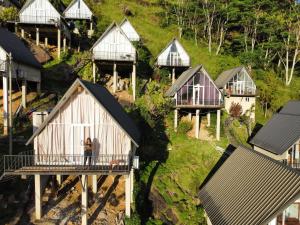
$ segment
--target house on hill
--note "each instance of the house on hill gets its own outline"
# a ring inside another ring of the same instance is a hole
[[[113,68],[113,94],[117,91],[119,86],[118,77],[118,72],[123,72],[120,70],[125,68],[131,72],[131,82],[133,94],[133,100],[135,100],[136,92],[136,63],[137,61],[136,50],[134,46],[123,31],[119,26],[114,21],[101,36],[96,42],[91,49],[92,53],[93,69],[93,74],[94,82],[96,79],[96,66],[99,72],[105,67]]]
[[[222,94],[213,81],[207,72],[201,64],[197,66],[189,69],[182,73],[172,86],[170,87],[166,93],[166,96],[173,99],[173,104],[175,116],[174,117],[174,127],[176,131],[178,123],[178,110],[189,110],[196,111],[195,137],[199,139],[200,109],[204,112],[206,111],[208,119],[208,124],[210,124],[210,111],[217,111],[217,116],[216,137],[218,141],[220,137],[220,110],[223,106],[223,101]]]
[[[102,175],[120,175],[125,176],[125,195],[126,215],[130,217],[130,204],[132,200],[133,182],[133,166],[136,149],[139,145],[140,134],[136,126],[119,103],[109,92],[109,91],[100,85],[77,79],[67,91],[55,107],[29,139],[26,145],[33,143],[34,147],[34,151],[33,155],[26,154],[11,156],[5,156],[5,161],[4,174],[22,175],[35,175],[36,215],[37,219],[40,219],[42,215],[41,208],[41,197],[40,176],[45,175],[82,175],[82,224],[87,224],[87,204],[88,200],[87,179],[88,174],[93,176],[93,192],[97,193],[97,176]],[[85,143],[89,137],[92,143],[91,149],[90,162],[86,157],[84,153]],[[19,163],[9,163],[17,161]]]
[[[253,80],[248,72],[245,67],[241,66],[222,72],[215,81],[215,83],[219,89],[223,92],[224,96],[224,104],[226,110],[229,114],[232,104],[239,104],[242,108],[242,114],[249,113],[250,118],[255,119],[255,113],[256,91],[256,86]]]
[[[37,84],[37,92],[40,92],[41,78],[41,71],[42,67],[31,52],[17,36],[4,28],[0,28],[0,76],[2,76],[3,82],[3,97],[4,129],[4,133],[7,133],[8,123],[8,80],[10,68],[10,64],[9,55],[11,54],[12,59],[11,70],[11,75],[13,80],[22,83],[22,106],[26,109],[26,102],[27,82],[33,82]]]
[[[269,157],[247,148],[243,147],[238,147],[212,176],[201,188],[199,194],[200,199],[207,216],[207,224],[220,225],[228,224],[233,225],[239,225],[243,224],[252,225],[262,224],[267,225],[275,225],[284,224],[286,225],[299,224],[299,204],[292,203],[298,200],[300,195],[300,176],[299,172],[274,160]]]
[[[127,18],[126,18],[120,23],[119,27],[120,25],[120,27],[126,35],[130,41],[135,42],[136,42],[140,41],[140,37],[136,30],[135,29]]]
[[[42,38],[44,38],[44,44],[46,48],[48,45],[48,40],[54,44],[56,39],[57,45],[57,51],[58,57],[60,57],[61,45],[61,41],[63,41],[63,49],[65,52],[67,44],[67,39],[70,45],[71,35],[67,24],[60,14],[60,10],[55,8],[50,2],[49,0],[27,0],[21,9],[19,13],[19,20],[17,23],[17,30],[21,29],[21,37],[24,38],[28,35],[33,37],[35,36],[36,41],[36,45],[39,45]]]
[[[175,82],[176,78],[176,70],[181,71],[183,71],[189,67],[190,67],[191,63],[190,62],[190,58],[187,52],[176,38],[175,38],[170,42],[169,42],[165,48],[160,52],[156,60],[156,64],[158,67],[162,67],[167,68],[172,70],[172,84]]]

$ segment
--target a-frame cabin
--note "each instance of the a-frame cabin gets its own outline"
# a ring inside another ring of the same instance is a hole
[[[113,94],[118,90],[118,75],[117,66],[129,69],[131,71],[131,81],[133,93],[133,100],[135,100],[136,80],[136,64],[137,58],[136,53],[136,49],[123,31],[117,23],[113,22],[101,36],[96,42],[91,49],[92,53],[93,67],[93,74],[94,82],[96,79],[96,66],[100,72],[101,67],[110,66],[113,68]]]
[[[26,144],[34,143],[34,149],[33,154],[23,153],[20,155],[12,155],[4,156],[4,175],[35,175],[36,201],[36,215],[37,219],[41,219],[42,214],[41,209],[41,188],[40,179],[41,175],[81,175],[83,188],[82,192],[82,224],[87,224],[87,198],[88,194],[87,185],[87,176],[112,175],[121,175],[125,176],[126,182],[125,187],[126,216],[130,216],[130,208],[131,196],[133,189],[132,183],[133,175],[133,166],[136,149],[139,145],[139,131],[134,123],[114,97],[103,87],[97,84],[77,79],[61,99],[48,116],[30,138]],[[88,166],[85,165],[86,161],[86,156],[84,153],[84,144],[89,137],[92,141],[91,149],[90,161]],[[94,179],[93,188],[97,193],[97,179]]]
[[[178,121],[178,112],[180,109],[189,110],[196,110],[195,138],[199,138],[199,122],[200,110],[207,112],[208,122],[210,125],[210,111],[217,111],[217,117],[216,136],[218,141],[220,137],[220,109],[223,108],[223,97],[221,92],[216,85],[202,65],[197,66],[189,69],[182,73],[172,86],[170,87],[166,93],[166,96],[173,99],[173,106],[175,110],[174,123],[175,130],[177,129]]]
[[[126,18],[119,24],[121,25],[119,25],[130,41],[135,42],[136,42],[140,41],[140,37],[136,30],[132,25],[128,19]]]
[[[21,31],[21,37],[26,38],[28,34],[36,39],[36,45],[40,45],[40,40],[44,39],[44,45],[46,48],[51,41],[56,40],[57,42],[57,53],[60,58],[61,45],[61,41],[63,40],[63,50],[66,52],[67,40],[71,41],[71,35],[67,24],[60,14],[60,10],[56,9],[50,2],[49,0],[27,0],[21,9],[19,13],[19,20],[16,24],[17,33],[20,27]]]
[[[189,67],[190,67],[191,63],[190,62],[190,57],[184,48],[176,38],[175,38],[167,44],[167,45],[159,54],[156,60],[156,65],[159,67],[163,67],[168,68],[172,70],[172,83],[174,83],[176,78],[176,70],[183,71]]]

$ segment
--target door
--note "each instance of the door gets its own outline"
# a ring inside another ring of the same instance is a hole
[[[204,105],[204,86],[196,85],[194,86],[193,87],[193,105]]]
[[[171,61],[171,65],[174,66],[178,66],[179,62],[179,56],[178,52],[171,52],[170,57]]]

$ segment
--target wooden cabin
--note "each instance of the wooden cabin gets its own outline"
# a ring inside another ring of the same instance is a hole
[[[201,64],[197,66],[189,69],[182,73],[179,77],[166,93],[166,96],[172,98],[175,110],[175,122],[174,120],[175,129],[177,128],[178,110],[181,109],[189,109],[196,110],[196,123],[195,136],[199,139],[199,122],[200,110],[217,110],[217,139],[219,139],[220,133],[220,110],[223,106],[223,99],[222,94],[213,81],[207,72]],[[210,123],[210,113],[208,113],[209,125]]]
[[[43,37],[44,39],[44,46],[47,47],[49,42],[56,40],[57,44],[58,51],[58,57],[60,57],[61,44],[61,40],[63,40],[63,48],[65,52],[68,40],[70,44],[71,37],[70,32],[67,24],[60,14],[60,10],[55,8],[50,2],[49,0],[27,0],[21,9],[19,13],[19,20],[17,23],[17,30],[21,29],[21,35],[23,39],[29,36],[35,37],[36,41],[36,45],[39,45]]]
[[[68,90],[55,107],[33,134],[26,144],[33,143],[34,148],[33,155],[24,154],[13,156],[5,156],[5,161],[4,174],[25,174],[29,175],[33,174],[38,175],[82,175],[83,187],[87,179],[85,175],[124,175],[126,179],[125,197],[126,201],[126,215],[130,217],[130,208],[131,196],[133,188],[132,184],[133,174],[133,163],[137,147],[139,146],[139,131],[134,123],[114,97],[104,87],[83,80],[77,79]],[[84,144],[89,137],[92,142],[92,147],[91,162],[86,161],[84,153]],[[40,201],[38,199],[37,214],[39,219],[41,215]],[[87,223],[86,212],[82,212],[85,216],[83,219],[83,224]],[[87,207],[86,203],[87,199],[83,199],[82,207]],[[87,190],[83,190],[83,195],[87,196]],[[39,182],[37,180],[36,187],[39,191]],[[10,163],[13,161],[18,161],[18,163]],[[97,191],[97,178],[95,184]]]
[[[251,119],[255,120],[255,115],[256,93],[256,86],[253,80],[248,72],[244,66],[235,68],[222,72],[215,81],[217,86],[223,93],[225,97],[224,100],[225,108],[228,113],[230,112],[230,109],[233,103],[241,105],[242,109],[242,114],[248,113]]]
[[[41,76],[41,72],[42,66],[37,60],[32,53],[16,35],[10,32],[4,28],[0,28],[0,76],[2,76],[3,82],[3,100],[4,128],[4,133],[7,134],[8,118],[8,80],[10,68],[9,63],[9,56],[11,53],[12,59],[11,71],[12,79],[20,83],[22,91],[22,106],[26,109],[26,102],[27,82],[33,82],[37,84],[37,92],[40,92]]]
[[[156,60],[156,64],[159,68],[160,67],[168,68],[172,70],[172,83],[174,83],[176,78],[175,76],[176,70],[180,71],[184,70],[189,67],[190,67],[191,63],[190,62],[190,58],[187,52],[176,38],[175,38],[170,42],[169,42],[165,48],[160,52]]]
[[[119,27],[120,25],[120,27],[126,35],[130,41],[135,42],[136,42],[140,41],[140,37],[136,30],[135,29],[127,18],[126,18],[120,23]]]
[[[102,67],[112,66],[113,72],[113,94],[118,90],[118,72],[122,72],[117,67],[127,67],[132,68],[131,79],[133,94],[133,100],[135,100],[136,72],[136,63],[137,59],[136,50],[134,46],[120,27],[117,23],[113,22],[101,36],[96,42],[91,49],[92,53],[93,67],[93,72],[94,82],[96,79],[96,65],[100,73]]]
[[[299,172],[275,161],[269,157],[263,155],[245,147],[240,146],[220,165],[213,171],[201,186],[199,196],[201,203],[206,215],[207,224],[220,225],[228,224],[233,225],[250,224],[255,225],[259,224],[264,225],[294,225],[300,223],[299,214],[300,216],[299,203],[295,203],[300,195],[300,176]]]

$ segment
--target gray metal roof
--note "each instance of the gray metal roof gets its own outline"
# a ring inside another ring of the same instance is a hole
[[[58,111],[66,102],[73,93],[75,89],[79,86],[81,86],[91,94],[105,109],[128,135],[138,148],[139,144],[140,134],[138,129],[132,119],[128,115],[123,108],[118,102],[111,94],[108,90],[100,85],[79,79],[77,79],[68,90],[55,107],[50,114],[46,119],[30,138],[27,142],[26,145],[30,144],[33,141],[34,137],[38,135],[46,126],[52,119]]]
[[[300,197],[300,175],[297,171],[278,162],[264,155],[249,149],[240,146],[230,156],[204,186],[199,192],[199,196],[206,212],[213,225],[257,225],[266,224],[269,222]]]
[[[13,61],[30,66],[31,66],[39,69],[43,67],[41,65],[34,56],[28,47],[26,47],[24,43],[13,33],[4,28],[0,28],[0,47],[2,47],[8,54],[12,52],[12,55]]]
[[[238,67],[228,70],[222,72],[215,81],[216,86],[219,88],[223,88],[229,80],[244,68],[245,67],[241,66],[239,67]]]
[[[281,155],[285,152],[294,144],[300,139],[300,101],[291,101],[285,105],[281,111],[273,116],[257,133],[250,141],[250,143],[261,148],[271,152],[277,155]]]

